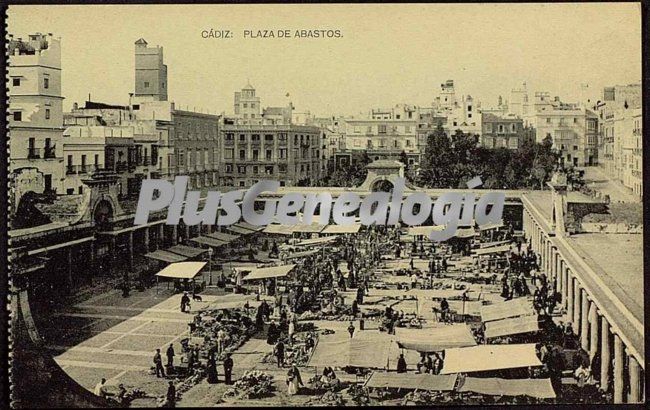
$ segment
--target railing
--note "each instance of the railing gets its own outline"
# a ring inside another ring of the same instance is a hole
[[[67,165],[66,168],[66,174],[85,174],[91,171],[91,170],[94,171],[99,169],[98,165],[89,166],[91,165]]]
[[[38,148],[29,147],[28,150],[27,158],[30,159],[37,159],[41,158],[40,153],[40,149]]]
[[[55,149],[55,147],[50,147],[46,146],[44,149],[44,158],[47,159],[52,159],[56,158]]]

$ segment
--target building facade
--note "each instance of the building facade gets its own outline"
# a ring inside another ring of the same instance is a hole
[[[513,115],[507,116],[500,116],[493,114],[487,114],[483,113],[482,118],[482,129],[480,141],[481,146],[488,148],[499,148],[518,149],[525,143],[532,140],[532,133],[524,127],[522,119]]]
[[[232,122],[224,124],[221,133],[222,138],[220,164],[221,185],[227,186],[246,187],[250,186],[262,179],[270,179],[279,181],[282,186],[307,185],[315,183],[320,179],[322,166],[321,154],[322,134],[320,128],[310,126],[263,124],[240,124]]]
[[[54,38],[52,34],[37,33],[29,36],[27,40],[10,38],[8,46],[9,138],[10,159],[9,164],[9,175],[12,182],[10,193],[10,204],[15,212],[24,194],[61,194],[63,186],[63,151],[62,147],[63,127],[63,117],[61,87],[61,46],[60,39]]]
[[[168,97],[167,67],[163,61],[163,48],[159,46],[155,47],[148,47],[148,43],[142,37],[135,42],[135,69],[134,102],[153,101],[167,101]]]

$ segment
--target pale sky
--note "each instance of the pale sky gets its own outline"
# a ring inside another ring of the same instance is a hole
[[[163,45],[165,62],[168,66],[169,99],[181,105],[216,113],[232,113],[233,93],[243,87],[249,78],[262,100],[262,106],[287,105],[287,92],[297,111],[309,111],[320,116],[336,114],[356,115],[374,108],[388,108],[400,103],[429,106],[439,91],[440,84],[448,79],[455,80],[457,94],[470,94],[485,106],[495,106],[498,95],[508,98],[510,89],[526,81],[529,91],[548,91],[568,102],[578,101],[582,83],[589,83],[590,97],[600,98],[604,86],[641,82],[641,29],[640,6],[634,3],[568,4],[544,4],[280,5],[205,5],[9,6],[8,31],[16,37],[24,37],[33,32],[52,33],[62,39],[62,51],[64,108],[69,109],[73,102],[83,103],[90,92],[94,101],[125,104],[134,87],[134,41],[143,36],[151,46]],[[342,39],[261,39],[243,38],[243,30],[326,29],[341,30]],[[233,39],[203,39],[201,31],[212,29],[233,31]]]

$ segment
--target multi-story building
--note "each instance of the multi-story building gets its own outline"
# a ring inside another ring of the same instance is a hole
[[[643,125],[642,112],[640,108],[626,110],[628,111],[623,122],[622,147],[621,159],[622,171],[622,181],[624,185],[632,190],[636,196],[642,197],[643,193],[643,182],[642,167],[643,157],[642,153],[643,139],[643,135],[642,131]]]
[[[558,97],[552,98],[548,92],[536,92],[534,100],[526,109],[528,113],[524,115],[524,126],[529,126],[533,128],[536,142],[542,142],[545,138],[550,136],[553,142],[553,147],[559,151],[562,163],[577,166],[595,165],[598,161],[597,145],[598,117],[594,112],[577,103],[562,103]]]
[[[101,170],[116,173],[120,178],[118,185],[118,193],[123,196],[137,196],[142,179],[151,178],[153,173],[158,169],[158,153],[159,135],[156,128],[156,122],[151,120],[137,120],[129,107],[111,105],[88,101],[83,108],[75,107],[72,112],[65,115],[65,123],[67,127],[64,133],[63,144],[66,178],[63,186],[67,194],[82,194],[85,190],[83,181],[95,172]]]
[[[282,186],[307,185],[315,183],[320,179],[322,166],[321,153],[322,136],[321,129],[317,127],[286,124],[241,124],[231,120],[226,120],[222,126],[221,135],[221,164],[220,169],[222,185],[229,186],[247,187],[262,179],[269,179],[278,180]]]
[[[261,108],[260,97],[257,97],[255,88],[248,82],[246,86],[240,91],[234,93],[234,113],[236,118],[243,124],[250,124],[261,123]]]
[[[518,149],[526,142],[533,139],[530,131],[524,127],[522,119],[514,115],[500,116],[493,114],[482,113],[482,131],[480,139],[480,143],[483,147],[490,148],[499,148]]]
[[[135,42],[135,69],[134,102],[155,101],[166,101],[168,96],[167,67],[163,61],[163,48],[159,46],[155,47],[148,47],[148,43],[142,37]]]
[[[30,193],[37,194],[52,193],[61,194],[63,183],[63,158],[62,154],[63,120],[61,85],[61,41],[50,34],[37,33],[29,36],[27,40],[20,38],[14,39],[10,36],[8,47],[9,127],[9,148],[10,152],[9,173],[11,181],[10,203],[14,212],[24,194]]]

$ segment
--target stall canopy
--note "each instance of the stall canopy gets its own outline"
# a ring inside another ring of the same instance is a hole
[[[275,234],[290,235],[293,233],[291,225],[272,224],[268,224],[264,229],[263,232],[269,234]]]
[[[145,254],[146,257],[157,260],[169,263],[181,262],[186,260],[187,258],[183,256],[170,252],[162,250],[156,250],[156,251]]]
[[[466,373],[525,367],[530,367],[541,366],[542,364],[536,354],[535,344],[508,344],[498,345],[481,345],[470,347],[446,349],[441,374]]]
[[[196,257],[206,252],[206,249],[192,247],[184,245],[175,245],[165,250],[173,253],[190,258]]]
[[[231,225],[226,227],[227,230],[240,235],[248,235],[253,233],[257,231],[255,231],[247,229],[238,225]],[[260,229],[264,229],[264,227],[260,227]]]
[[[551,399],[557,397],[552,385],[550,379],[511,379],[466,377],[461,383],[458,389],[459,392],[472,392],[489,395],[502,396],[527,396],[542,399]]]
[[[502,222],[498,223],[494,223],[482,225],[478,226],[481,231],[487,230],[500,228],[504,226]]]
[[[263,230],[265,226],[259,226],[253,225],[245,221],[241,221],[236,224],[232,226],[252,231],[253,232],[258,232]]]
[[[169,265],[165,268],[156,274],[156,276],[161,277],[176,279],[193,279],[201,270],[206,264],[206,262],[181,262],[177,263],[173,263]]]
[[[512,241],[506,240],[502,240],[504,241],[498,241],[483,243],[480,244],[480,248],[489,248],[497,246],[500,246],[506,244],[508,244]]]
[[[499,320],[513,317],[535,315],[536,313],[533,307],[533,304],[531,299],[527,297],[522,297],[496,304],[483,306],[481,309],[481,320],[484,322]]]
[[[434,328],[419,329],[399,328],[395,328],[396,334],[396,339],[399,346],[406,349],[416,350],[420,352],[436,352],[451,348],[475,346],[476,342],[468,325],[464,324],[456,324]]]
[[[311,250],[309,250],[300,252],[296,252],[286,256],[285,259],[293,259],[310,256],[318,253],[321,250],[315,249]]]
[[[321,232],[325,227],[325,225],[321,225],[317,223],[313,223],[308,225],[306,224],[298,224],[293,226],[292,228],[292,232],[301,233],[321,233]]]
[[[437,225],[433,226],[412,226],[408,228],[408,235],[413,236],[418,236],[423,235],[428,237],[430,232],[435,231],[442,231],[446,228],[445,227],[444,225]]]
[[[319,341],[314,350],[309,362],[309,366],[316,367],[323,367],[327,366],[340,368],[350,366],[355,367],[383,369],[388,367],[392,341],[388,338],[355,338],[329,342],[324,340]]]
[[[336,237],[322,237],[318,238],[313,238],[304,240],[299,242],[294,245],[296,246],[306,246],[321,245],[336,241]]]
[[[537,315],[533,315],[529,316],[523,316],[499,320],[487,322],[486,324],[485,335],[486,338],[492,338],[520,334],[539,331],[539,323]]]
[[[374,388],[396,388],[413,390],[414,389],[432,391],[453,391],[458,377],[456,374],[450,375],[441,375],[405,373],[373,372],[370,377],[365,383],[365,387]]]
[[[329,225],[320,232],[323,234],[351,234],[358,233],[361,227],[361,224],[355,224],[349,225],[336,225],[338,224]]]
[[[226,233],[220,232],[214,232],[207,235],[208,236],[215,239],[223,241],[228,243],[233,241],[239,238],[239,235],[234,235]]]
[[[489,254],[507,252],[511,250],[511,246],[508,244],[504,245],[503,245],[485,248],[481,248],[473,250],[472,253],[477,256],[487,255]]]
[[[468,238],[473,237],[476,235],[475,230],[474,228],[458,228],[456,231],[455,236],[458,238]]]
[[[247,276],[242,279],[244,280],[250,280],[271,278],[284,277],[288,275],[295,267],[295,264],[291,264],[285,265],[271,267],[257,268],[253,268]]]
[[[226,242],[216,239],[209,237],[203,236],[199,236],[201,237],[192,238],[191,241],[202,244],[210,246],[215,248],[223,246],[227,244]]]

